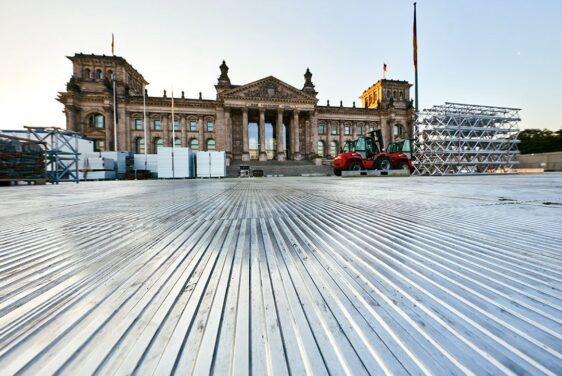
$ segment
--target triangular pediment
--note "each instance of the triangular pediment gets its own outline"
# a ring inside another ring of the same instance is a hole
[[[223,99],[242,99],[268,101],[299,102],[317,103],[317,98],[311,95],[307,94],[296,88],[272,76],[270,76],[254,82],[231,89],[225,91],[220,94]]]

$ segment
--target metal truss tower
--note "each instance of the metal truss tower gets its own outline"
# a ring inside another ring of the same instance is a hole
[[[35,139],[45,144],[46,148],[45,152],[48,181],[54,184],[61,182],[79,182],[79,177],[78,168],[79,164],[78,139],[81,137],[79,133],[54,127],[26,127],[29,139]]]
[[[519,152],[517,148],[518,123],[520,119],[519,114],[520,109],[452,103],[447,102],[443,105],[439,105],[418,113],[416,128],[415,154],[416,158],[414,162],[415,173],[421,175],[444,175],[474,173],[490,173],[508,171],[519,162],[515,159]]]

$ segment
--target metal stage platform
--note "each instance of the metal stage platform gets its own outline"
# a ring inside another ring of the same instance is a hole
[[[477,374],[562,375],[562,174],[426,177],[372,179],[304,178],[86,182],[78,185],[8,187],[1,190],[0,231],[0,375],[25,374],[109,374],[252,375]]]

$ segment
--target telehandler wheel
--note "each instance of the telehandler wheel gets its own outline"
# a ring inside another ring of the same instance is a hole
[[[342,171],[337,169],[334,169],[333,171],[335,176],[340,176],[342,175]]]
[[[355,171],[361,171],[363,169],[360,163],[356,162],[352,162],[349,166],[348,170]]]
[[[389,158],[385,156],[381,156],[376,160],[375,165],[375,169],[380,170],[387,171],[391,169],[391,163],[390,158]]]

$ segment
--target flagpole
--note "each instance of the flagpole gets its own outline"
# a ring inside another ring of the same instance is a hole
[[[413,37],[414,58],[415,74],[415,107],[416,115],[419,111],[419,107],[418,86],[418,74],[417,51],[417,31],[416,8],[416,2],[414,2],[414,14]]]
[[[146,91],[144,83],[143,84],[143,118],[144,138],[144,154],[145,156],[144,161],[145,167],[145,171],[148,170],[147,165],[147,148],[148,144],[147,137],[147,129],[148,123],[147,125],[146,106]]]
[[[114,114],[113,118],[114,124],[113,122],[114,134],[114,150],[116,153],[118,149],[117,140],[117,102],[116,91],[115,72],[111,78],[113,82],[112,81],[113,90]],[[112,32],[112,41],[111,45],[112,51],[112,56],[115,56],[114,49],[114,35]]]
[[[115,80],[113,77],[113,84],[114,114],[114,141],[114,150],[116,153],[118,149],[117,144],[117,106],[116,87]]]
[[[175,131],[174,110],[174,99],[173,86],[172,88],[171,94],[172,96],[171,102],[172,118],[172,175],[174,179],[175,177],[174,163],[175,141]]]

